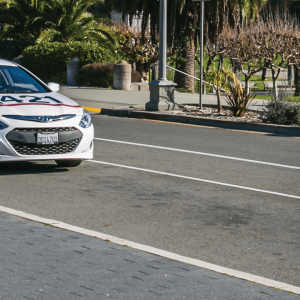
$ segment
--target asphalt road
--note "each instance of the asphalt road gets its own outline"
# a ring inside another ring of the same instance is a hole
[[[80,167],[71,169],[59,168],[52,162],[34,163],[2,164],[0,171],[0,205],[24,211],[134,241],[238,270],[243,271],[299,286],[300,261],[299,257],[300,233],[300,191],[299,180],[300,168],[299,139],[295,138],[239,132],[133,119],[125,119],[98,115],[94,115],[95,137],[103,140],[95,140],[95,153],[94,162],[85,162]],[[147,145],[180,149],[180,151],[149,147]],[[252,162],[221,157],[219,155],[257,161]],[[139,143],[145,146],[120,143],[120,141],[128,143]],[[150,173],[152,170],[169,174]],[[144,170],[132,169],[127,167],[140,168]]]

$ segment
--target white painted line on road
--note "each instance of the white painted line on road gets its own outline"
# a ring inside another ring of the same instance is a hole
[[[240,161],[253,163],[260,164],[268,165],[272,166],[285,168],[296,169],[300,170],[300,167],[288,165],[279,164],[267,162],[240,158],[228,156],[213,154],[202,152],[193,151],[180,149],[176,148],[171,148],[167,147],[157,146],[145,144],[136,143],[121,141],[108,139],[98,138],[93,138],[96,140],[108,142],[109,142],[132,145],[136,146],[153,148],[172,151],[181,152],[185,153],[201,155],[227,159]]]
[[[230,184],[214,181],[197,178],[186,176],[170,173],[158,171],[147,169],[129,166],[111,163],[101,161],[91,160],[87,160],[87,161],[96,163],[118,167],[135,170],[152,173],[162,175],[179,178],[191,180],[208,183],[224,186],[236,188],[246,190],[264,193],[275,195],[292,198],[299,199],[300,199],[300,196],[293,195],[281,193],[265,190],[248,187]]]
[[[273,288],[294,293],[300,295],[300,287],[295,286],[258,276],[224,267],[196,259],[191,258],[156,248],[126,240],[109,235],[99,232],[86,229],[68,224],[58,221],[48,219],[24,212],[1,206],[0,207],[0,211],[33,221],[45,224],[48,224],[56,228],[67,230],[106,241],[121,245],[126,246],[162,257],[176,261],[189,264],[213,271],[222,274],[245,280]]]

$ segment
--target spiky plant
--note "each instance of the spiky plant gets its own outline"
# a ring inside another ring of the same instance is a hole
[[[241,83],[235,76],[234,78],[234,82],[230,86],[230,93],[227,93],[225,99],[228,105],[230,106],[234,116],[243,117],[244,115],[248,110],[250,105],[256,96],[256,92],[251,92],[247,95],[246,89],[242,87]]]

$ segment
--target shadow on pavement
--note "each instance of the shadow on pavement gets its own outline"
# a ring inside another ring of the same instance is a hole
[[[60,173],[70,171],[66,168],[58,167],[55,163],[45,162],[41,163],[27,162],[6,162],[4,163],[0,163],[0,176],[14,175],[31,174],[35,174],[56,173]]]

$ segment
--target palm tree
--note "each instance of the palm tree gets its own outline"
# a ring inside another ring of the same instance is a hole
[[[103,25],[108,22],[111,22],[106,19],[98,18],[86,11],[94,4],[103,1],[99,0],[0,0],[0,24],[6,24],[0,34],[0,39],[9,39],[25,41],[32,44],[47,41],[69,42],[76,41],[82,41],[101,44],[103,46],[105,46],[113,52],[115,51],[116,40],[114,32],[107,26]]]
[[[98,43],[106,46],[113,51],[116,40],[114,33],[110,28],[104,25],[104,22],[110,22],[108,20],[96,17],[92,14],[87,12],[87,9],[96,2],[102,2],[99,0],[48,0],[45,9],[51,16],[48,22],[48,28],[42,31],[36,42],[40,43],[46,41],[52,41],[65,42],[67,43],[77,41],[84,41],[94,43]]]
[[[0,24],[5,24],[2,29],[0,33],[0,39],[4,39],[8,38],[21,41],[25,41],[29,43],[34,43],[44,28],[45,22],[45,17],[44,8],[47,0],[0,0]]]

